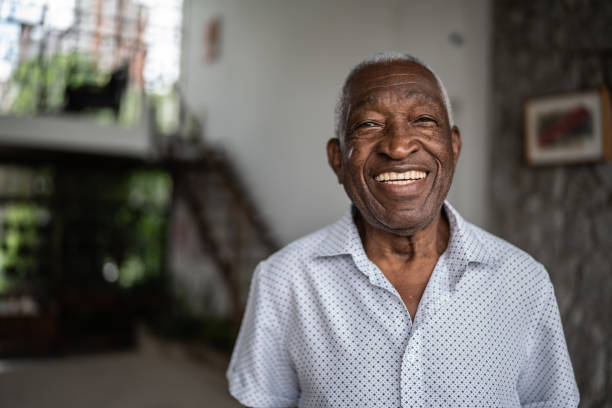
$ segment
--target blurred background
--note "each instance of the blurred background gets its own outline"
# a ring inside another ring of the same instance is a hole
[[[497,234],[532,254],[548,268],[555,288],[584,407],[612,407],[612,164],[603,160],[556,162],[537,167],[526,160],[524,109],[529,98],[610,87],[612,75],[612,2],[605,0],[307,1],[259,0],[0,0],[0,405],[8,407],[237,407],[227,393],[224,375],[246,299],[254,265],[280,247],[341,217],[350,204],[325,161],[325,143],[333,134],[333,111],[342,81],[355,63],[380,51],[397,50],[413,54],[428,63],[445,82],[463,139],[463,150],[449,199],[466,219]],[[599,115],[609,118],[609,104]]]

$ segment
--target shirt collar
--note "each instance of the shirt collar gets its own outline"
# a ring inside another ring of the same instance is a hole
[[[466,265],[471,262],[486,264],[492,263],[492,259],[491,255],[477,233],[478,229],[473,225],[464,220],[454,207],[446,200],[444,206],[445,212],[449,221],[450,227],[450,234],[449,243],[446,252],[448,257],[456,256],[460,259],[464,261]]]
[[[342,255],[354,255],[363,250],[363,246],[354,219],[355,208],[352,204],[344,216],[328,228],[328,233],[319,246],[316,256],[324,257]]]
[[[465,221],[449,202],[445,201],[443,206],[450,225],[450,236],[448,245],[444,255],[446,262],[452,262],[465,267],[471,262],[487,264],[491,262],[492,258],[477,234],[474,226]],[[327,236],[321,241],[316,256],[325,257],[343,255],[351,255],[358,264],[366,255],[354,219],[355,207],[352,205],[342,218],[329,227]]]

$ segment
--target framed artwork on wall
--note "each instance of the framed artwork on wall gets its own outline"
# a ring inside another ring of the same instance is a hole
[[[525,153],[528,164],[533,165],[543,165],[566,164],[606,160],[610,159],[611,153],[610,116],[610,98],[607,89],[600,89],[581,92],[566,93],[530,98],[525,103]]]

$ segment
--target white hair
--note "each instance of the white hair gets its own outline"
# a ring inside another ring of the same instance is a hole
[[[451,104],[447,91],[442,81],[434,71],[427,65],[417,58],[406,53],[394,52],[379,53],[362,61],[351,70],[344,83],[335,110],[335,127],[336,137],[342,140],[345,133],[346,122],[348,113],[349,103],[348,85],[350,81],[357,73],[370,66],[395,62],[412,62],[428,70],[434,77],[440,90],[443,102],[447,115],[450,126],[454,126],[454,122]]]

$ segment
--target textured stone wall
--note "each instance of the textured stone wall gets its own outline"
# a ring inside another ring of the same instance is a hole
[[[599,87],[611,81],[612,69],[612,0],[563,0],[499,0],[493,2],[493,111],[490,200],[493,231],[531,254],[546,266],[554,283],[570,352],[582,398],[582,407],[612,407],[612,163],[550,166],[543,168],[527,167],[523,155],[523,102],[527,97],[557,92],[573,91]]]

